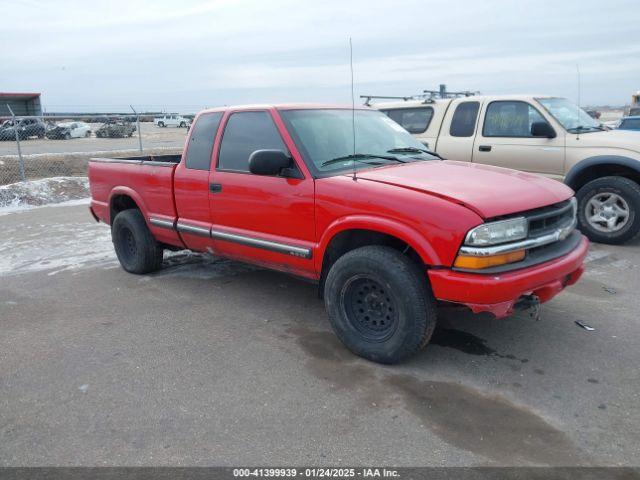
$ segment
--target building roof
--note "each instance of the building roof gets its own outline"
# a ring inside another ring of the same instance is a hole
[[[39,93],[29,93],[21,92],[23,93],[7,92],[0,92],[0,99],[6,99],[23,100],[27,100],[40,97],[42,95]]]

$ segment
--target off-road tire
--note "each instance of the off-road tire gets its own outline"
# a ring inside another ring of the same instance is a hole
[[[149,229],[140,210],[134,209],[128,209],[117,214],[112,224],[112,239],[118,260],[125,271],[136,274],[144,274],[159,270],[162,266],[163,254],[163,249],[156,241]]]
[[[357,355],[372,361],[385,364],[394,364],[406,359],[425,347],[432,335],[436,325],[436,304],[425,274],[410,258],[398,251],[386,246],[365,246],[346,253],[335,262],[327,275],[324,293],[325,306],[334,331],[347,348]],[[378,326],[372,325],[369,317],[361,317],[372,311],[371,318],[377,318]],[[364,302],[364,306],[364,311],[353,306]],[[374,333],[371,328],[390,329]],[[391,327],[379,325],[385,321],[391,323]],[[388,311],[396,315],[390,318],[384,314]],[[379,308],[385,312],[380,316]],[[369,309],[372,302],[374,310]]]
[[[607,176],[589,182],[579,189],[576,195],[578,203],[578,225],[580,230],[593,242],[609,244],[621,244],[635,237],[640,230],[640,185],[632,180],[618,176]],[[590,199],[601,193],[615,193],[625,200],[629,208],[629,218],[626,225],[616,232],[605,232],[599,231],[589,224],[586,217],[586,208]]]

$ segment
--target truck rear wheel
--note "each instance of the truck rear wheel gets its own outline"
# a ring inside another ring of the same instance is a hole
[[[436,313],[435,302],[424,273],[406,256],[394,249],[382,246],[366,246],[348,252],[337,260],[328,273],[325,285],[325,304],[333,330],[349,350],[362,357],[379,363],[390,364],[399,362],[413,355],[428,343],[436,324]]]
[[[162,264],[163,256],[163,249],[156,241],[149,229],[140,210],[134,209],[128,209],[117,214],[112,224],[112,240],[119,261],[124,270],[131,273],[144,274],[159,270]]]
[[[578,202],[578,220],[581,231],[591,240],[595,242],[610,244],[621,244],[633,238],[640,230],[640,185],[628,178],[616,176],[609,176],[596,179],[586,184],[578,190],[576,195]]]

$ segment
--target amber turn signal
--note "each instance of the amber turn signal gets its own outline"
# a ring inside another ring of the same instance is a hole
[[[523,260],[525,257],[525,249],[503,254],[484,256],[471,256],[462,254],[458,255],[454,263],[454,267],[468,269],[482,269],[505,264],[512,263]]]

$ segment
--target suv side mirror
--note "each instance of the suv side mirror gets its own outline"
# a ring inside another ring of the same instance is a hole
[[[249,158],[249,170],[252,174],[261,175],[280,175],[283,169],[286,169],[291,166],[292,161],[290,157],[280,150],[268,150],[266,149],[254,151]]]
[[[545,122],[533,122],[531,126],[531,135],[534,137],[553,138],[557,137],[555,132],[549,123]]]

